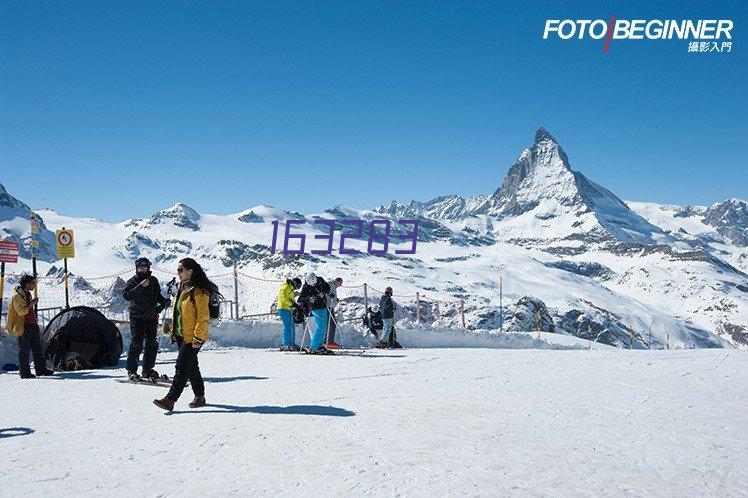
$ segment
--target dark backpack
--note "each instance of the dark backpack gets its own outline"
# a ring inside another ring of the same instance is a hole
[[[221,296],[216,292],[210,292],[209,305],[209,313],[211,319],[218,319],[220,316],[220,300]],[[190,292],[190,298],[194,304],[195,303],[194,292],[194,288]]]

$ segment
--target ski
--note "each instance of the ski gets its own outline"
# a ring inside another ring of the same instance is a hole
[[[117,382],[126,384],[137,385],[143,385],[156,386],[170,388],[172,384],[171,381],[161,380],[153,381],[145,379],[142,379],[136,382],[134,382],[128,379],[117,379]]]

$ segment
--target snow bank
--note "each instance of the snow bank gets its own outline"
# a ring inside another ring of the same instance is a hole
[[[406,348],[482,348],[505,349],[587,349],[591,346],[588,341],[571,336],[557,334],[489,331],[484,330],[476,331],[448,328],[436,328],[411,324],[405,324],[397,328],[398,341]],[[276,322],[247,321],[239,322],[225,321],[211,327],[212,342],[207,347],[278,348],[281,332],[281,324]],[[376,343],[373,337],[360,329],[351,325],[340,325],[337,337],[339,342],[348,348],[372,348]],[[306,345],[309,345],[309,334],[299,325],[296,335],[296,343]],[[598,349],[606,346],[591,342],[593,349]]]

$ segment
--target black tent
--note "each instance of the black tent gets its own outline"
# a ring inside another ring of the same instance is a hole
[[[44,356],[47,367],[57,371],[90,368],[96,368],[104,366],[117,366],[123,347],[122,336],[117,327],[100,312],[93,308],[82,306],[75,306],[60,312],[47,324],[41,339]]]

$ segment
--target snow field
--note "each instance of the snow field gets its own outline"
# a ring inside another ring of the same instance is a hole
[[[745,470],[747,466],[746,351],[739,350],[632,351],[612,350],[570,351],[474,349],[416,349],[368,352],[359,357],[317,357],[256,349],[235,348],[206,350],[199,354],[210,406],[190,411],[189,387],[170,415],[153,406],[150,401],[165,394],[164,388],[115,383],[124,369],[63,373],[52,378],[24,381],[12,374],[0,375],[6,401],[0,425],[5,463],[0,469],[1,495],[96,496],[203,496],[240,495],[325,496],[346,494],[387,496],[502,495],[598,495],[743,496],[748,492]],[[173,375],[174,352],[160,354],[158,369]]]

